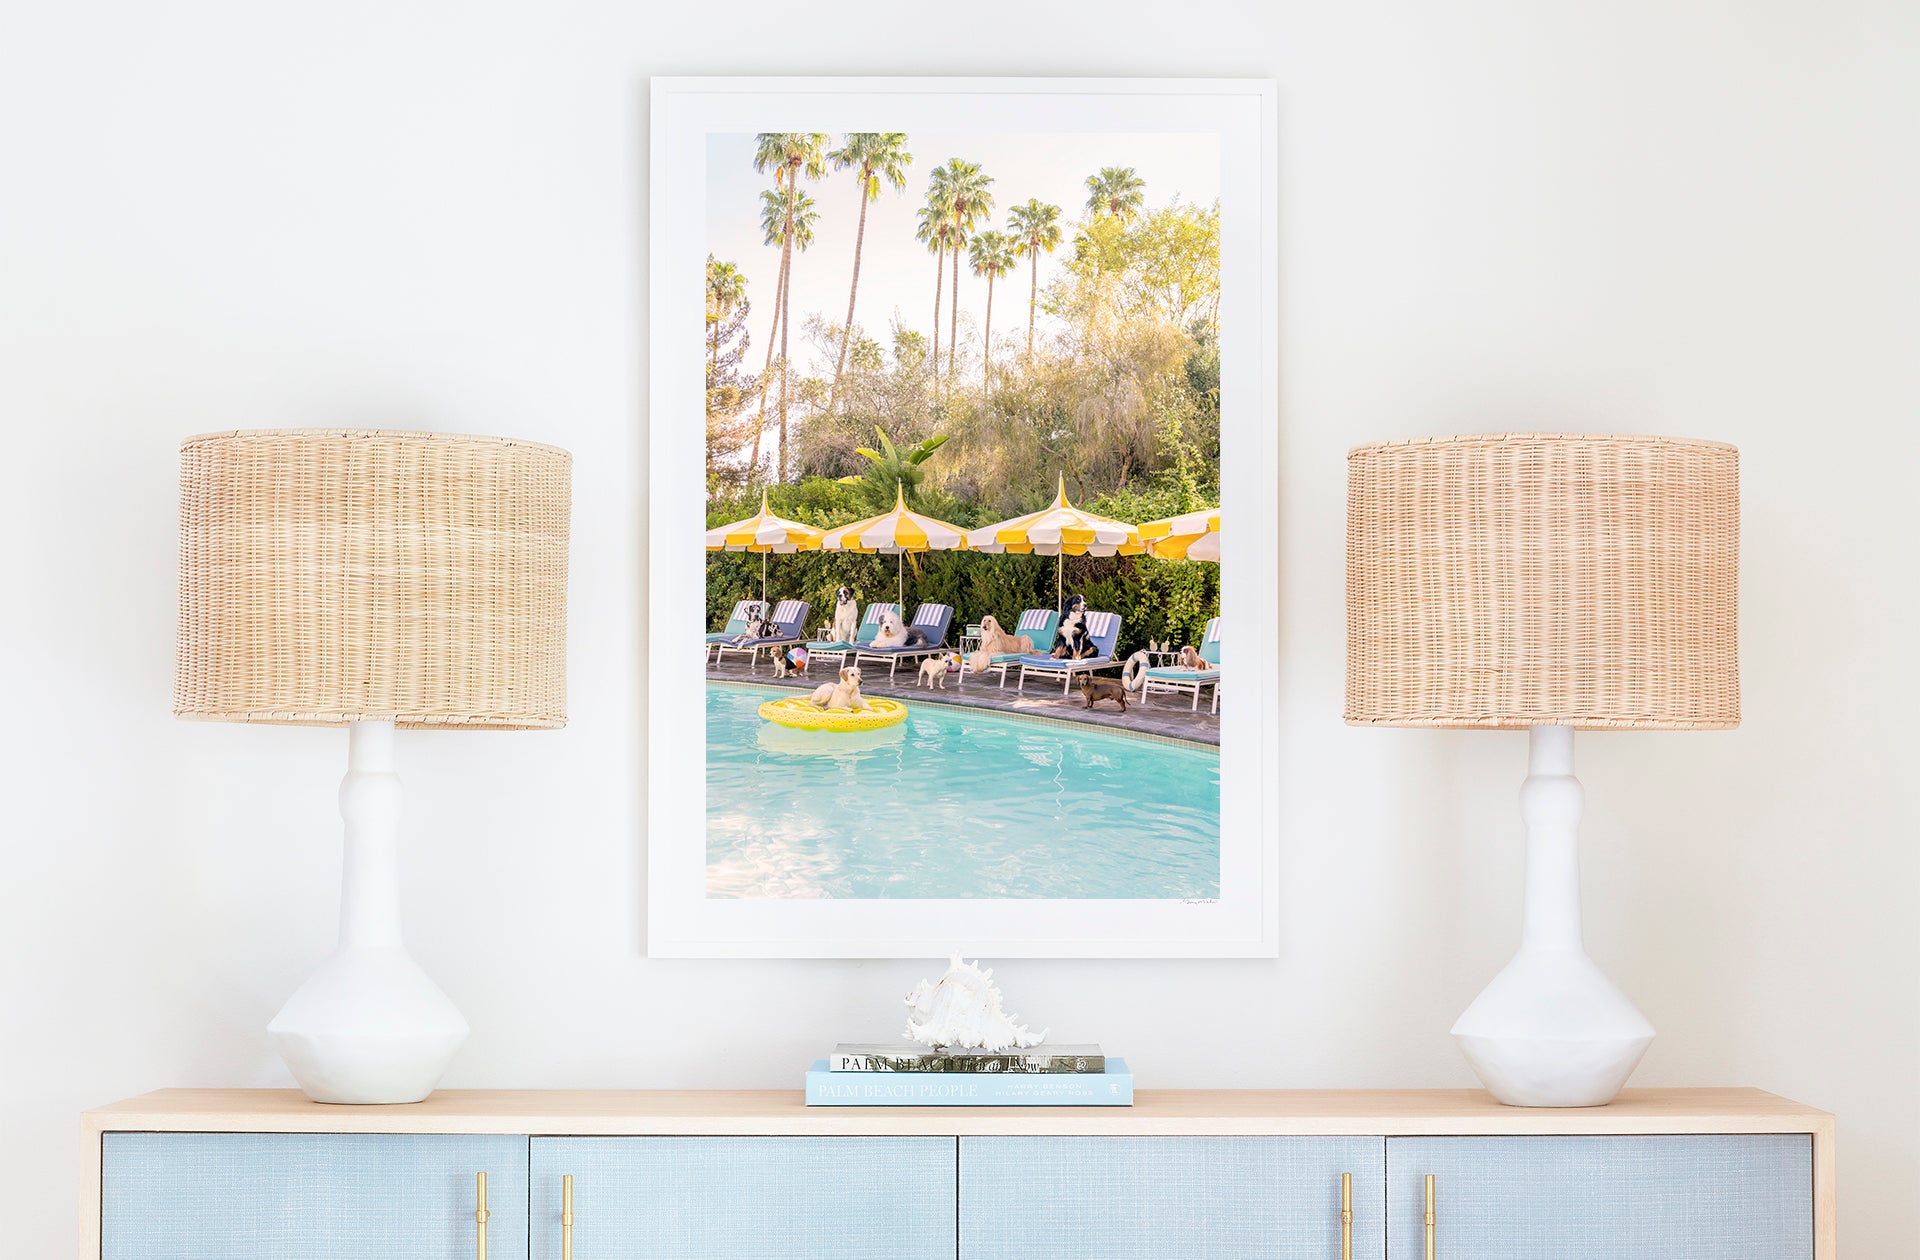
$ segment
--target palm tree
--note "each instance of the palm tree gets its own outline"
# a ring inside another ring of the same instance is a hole
[[[841,148],[827,154],[836,169],[858,168],[860,208],[847,316],[842,332],[838,362],[829,392],[827,411],[832,414],[845,364],[854,317],[868,204],[880,196],[883,179],[897,190],[905,188],[907,167],[913,159],[906,149],[906,133],[848,133]]]
[[[1143,209],[1145,184],[1132,167],[1105,167],[1084,182],[1090,193],[1085,209],[1095,218],[1110,215],[1126,223]]]
[[[951,228],[951,204],[945,168],[936,168],[929,179],[926,204],[916,213],[916,238],[923,242],[936,256],[936,289],[934,302],[932,364],[935,388],[937,393],[942,288],[945,271],[945,253]]]
[[[790,287],[787,283],[794,243],[794,220],[800,195],[798,185],[800,178],[819,179],[826,174],[826,150],[831,138],[825,133],[757,133],[754,161],[755,171],[774,170],[776,189],[784,192],[786,212],[782,235],[781,288],[776,315],[781,335],[780,424],[775,480],[785,480],[786,472],[788,374],[786,346],[790,322]]]
[[[1007,228],[1016,245],[1028,252],[1031,262],[1029,324],[1027,336],[1027,357],[1031,363],[1037,300],[1037,264],[1040,251],[1051,253],[1062,242],[1062,230],[1059,223],[1062,207],[1031,199],[1027,203],[1010,208]]]
[[[709,330],[710,350],[710,376],[717,371],[719,348],[719,330],[728,316],[746,299],[746,279],[733,263],[718,261],[709,253],[706,268],[706,319]]]
[[[802,191],[791,196],[775,190],[763,190],[761,222],[764,242],[769,245],[781,244],[783,264],[779,272],[774,302],[774,325],[769,329],[767,357],[761,376],[760,405],[750,466],[757,468],[761,432],[764,428],[767,396],[772,381],[771,370],[776,342],[773,333],[778,330],[782,374],[780,443],[777,456],[776,481],[783,476],[786,439],[786,355],[787,309],[790,295],[790,259],[793,251],[805,252],[813,241],[818,212],[813,199]]]
[[[974,275],[986,277],[988,284],[983,340],[983,388],[990,388],[991,334],[991,316],[994,281],[1017,266],[1019,242],[997,231],[983,231],[969,241],[969,262]]]
[[[947,369],[949,380],[952,375],[957,338],[957,316],[960,249],[976,227],[991,216],[994,201],[989,190],[994,180],[982,172],[978,164],[953,157],[944,168],[946,201],[949,213],[948,247],[951,251],[953,268]]]

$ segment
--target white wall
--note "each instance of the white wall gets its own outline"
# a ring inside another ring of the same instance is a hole
[[[336,3],[13,6],[0,39],[0,397],[9,825],[0,846],[0,1210],[16,1255],[69,1254],[79,1109],[159,1085],[285,1083],[260,1028],[328,945],[335,901],[337,732],[177,724],[169,716],[176,439],[209,428],[286,425],[412,426],[527,435],[576,451],[571,727],[562,734],[401,736],[413,811],[406,888],[413,944],[475,1027],[448,1083],[471,1086],[793,1086],[802,1062],[838,1037],[890,1034],[919,963],[662,963],[643,959],[640,600],[645,453],[645,87],[652,73],[1088,73],[1275,76],[1282,83],[1284,442],[1284,955],[1276,962],[1006,964],[1016,1009],[1125,1053],[1152,1085],[1377,1086],[1470,1084],[1445,1030],[1516,939],[1522,736],[1348,730],[1341,725],[1343,451],[1367,438],[1510,428],[1658,431],[1734,440],[1744,450],[1744,728],[1726,735],[1602,734],[1582,740],[1591,949],[1661,1028],[1638,1084],[1753,1083],[1838,1112],[1848,1254],[1906,1254],[1920,1167],[1920,862],[1910,791],[1917,381],[1916,8],[1904,3],[1371,3],[1025,5],[1019,15],[897,6]]]

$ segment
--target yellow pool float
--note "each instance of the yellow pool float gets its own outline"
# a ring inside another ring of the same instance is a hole
[[[871,731],[899,725],[907,717],[907,705],[887,699],[868,699],[869,708],[861,711],[824,711],[805,697],[795,696],[762,703],[757,711],[763,719],[791,729],[815,731],[850,732]]]

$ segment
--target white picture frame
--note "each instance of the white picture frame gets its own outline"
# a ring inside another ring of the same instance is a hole
[[[1270,957],[1278,954],[1277,650],[1260,632],[1278,625],[1278,184],[1276,86],[1264,80],[952,78],[661,78],[651,82],[647,571],[643,650],[647,721],[647,951],[655,957],[943,957],[955,950],[991,958]],[[702,554],[690,537],[705,508],[701,426],[663,419],[703,414],[703,352],[696,335],[703,298],[705,166],[709,134],[769,131],[936,130],[962,122],[972,130],[1215,133],[1221,153],[1221,418],[1223,530],[1222,608],[1234,627],[1227,693],[1221,704],[1221,876],[1219,897],[1200,901],[715,899],[706,895],[704,680],[690,665],[690,644],[705,631]]]

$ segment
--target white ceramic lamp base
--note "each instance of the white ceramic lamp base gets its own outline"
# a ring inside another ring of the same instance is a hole
[[[1520,951],[1457,1021],[1452,1031],[1475,1073],[1499,1101],[1515,1106],[1580,1107],[1605,1105],[1618,1094],[1656,1034],[1647,1020],[1585,954],[1582,942],[1577,836],[1583,793],[1573,773],[1573,728],[1539,725],[1530,730],[1529,774],[1520,796],[1527,835],[1526,907]]]
[[[401,937],[397,842],[402,787],[392,764],[393,724],[360,720],[350,726],[349,770],[341,784],[340,805],[345,827],[339,949],[292,996],[267,1028],[273,1043],[308,1097],[322,1103],[377,1104],[418,1102],[430,1094],[470,1031],[457,1008],[407,953]]]

